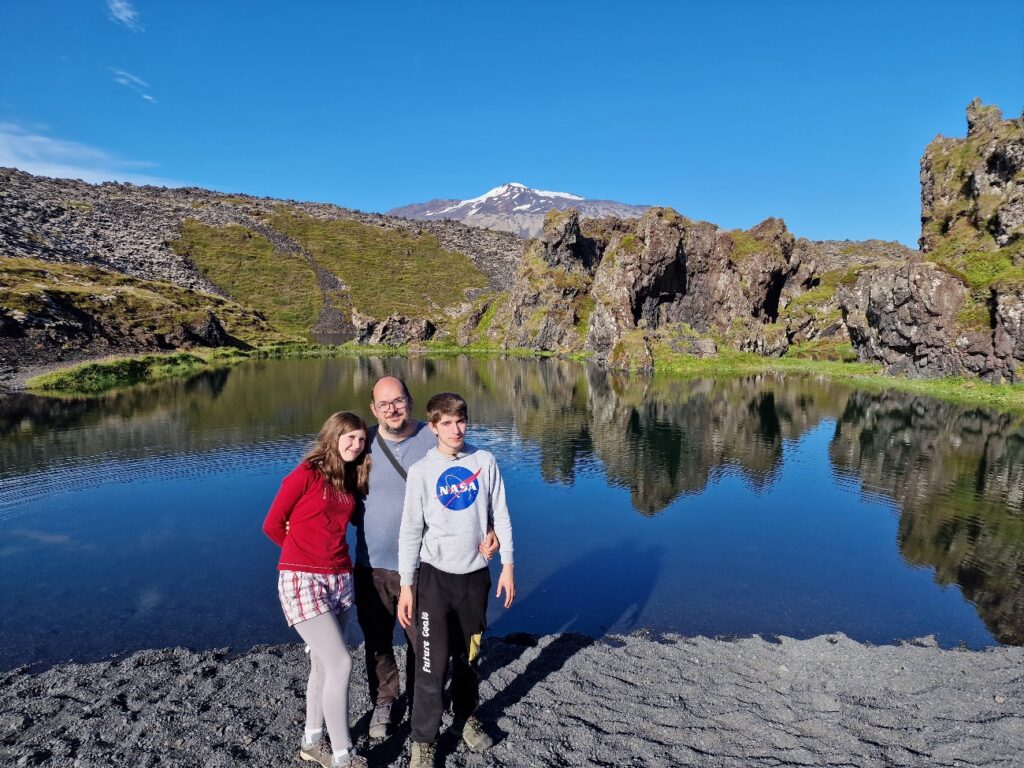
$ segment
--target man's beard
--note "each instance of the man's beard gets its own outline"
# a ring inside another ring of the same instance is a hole
[[[393,428],[385,421],[381,423],[381,428],[389,434],[393,436],[399,436],[407,427],[409,423],[408,417],[405,417],[397,428]]]

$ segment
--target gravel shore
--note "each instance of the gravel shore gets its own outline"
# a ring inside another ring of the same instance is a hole
[[[928,641],[894,646],[867,647],[840,635],[770,642],[754,637],[735,641],[637,635],[593,640],[582,635],[567,634],[537,638],[523,636],[487,641],[482,659],[482,715],[498,743],[483,756],[468,752],[451,732],[442,730],[439,765],[465,766],[1024,766],[1024,648],[1001,648],[982,652],[942,650]],[[36,675],[22,668],[0,675],[0,764],[7,766],[296,766],[307,662],[301,645],[262,646],[236,656],[225,651],[154,650],[107,662],[63,665]],[[367,736],[369,706],[361,648],[357,648],[352,691],[354,734],[371,765],[407,765],[407,721],[387,740],[371,743]]]

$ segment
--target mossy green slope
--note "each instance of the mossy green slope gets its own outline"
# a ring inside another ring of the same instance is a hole
[[[204,276],[236,300],[263,313],[275,328],[288,334],[307,334],[314,325],[322,307],[322,300],[315,272],[308,259],[302,253],[288,253],[275,251],[273,244],[263,236],[239,225],[213,227],[187,219],[183,224],[181,238],[171,244],[176,252],[192,260]]]
[[[106,328],[117,328],[129,336],[135,331],[150,334],[168,334],[183,323],[202,320],[212,311],[230,335],[250,344],[266,343],[279,337],[268,324],[248,309],[228,299],[183,288],[169,283],[142,280],[91,266],[47,262],[28,258],[0,257],[0,307],[9,312],[16,311],[32,315],[51,316],[56,312],[74,310],[87,315]]]
[[[380,319],[394,313],[415,317],[438,319],[444,310],[465,301],[469,290],[486,288],[487,278],[466,255],[444,250],[434,236],[427,234],[413,236],[401,231],[376,227],[350,220],[321,220],[281,206],[268,223],[306,249],[321,266],[334,274],[347,285],[352,306],[363,314]]]

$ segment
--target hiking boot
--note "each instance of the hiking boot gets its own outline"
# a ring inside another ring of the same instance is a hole
[[[494,740],[490,735],[486,733],[480,721],[474,716],[470,716],[465,722],[461,730],[462,739],[465,743],[472,751],[479,752],[483,751],[493,746]]]
[[[391,718],[391,702],[376,705],[371,716],[369,728],[369,737],[372,739],[383,739],[387,737]]]
[[[434,768],[434,763],[435,745],[432,743],[411,742],[411,747],[410,768]]]
[[[306,742],[304,738],[301,742],[299,755],[301,760],[317,763],[324,768],[331,768],[332,762],[332,752],[326,739],[321,739],[315,744]]]
[[[346,755],[334,759],[331,763],[331,768],[368,768],[368,763],[365,757],[357,754],[356,750],[352,747]]]

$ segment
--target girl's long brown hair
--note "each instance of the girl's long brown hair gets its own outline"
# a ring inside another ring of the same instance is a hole
[[[303,459],[320,472],[327,483],[337,490],[363,498],[367,495],[369,488],[369,475],[372,459],[368,453],[369,445],[367,433],[367,442],[361,454],[353,462],[344,462],[338,450],[339,438],[346,433],[361,429],[368,433],[367,425],[361,417],[352,412],[342,411],[333,414],[326,420],[319,433],[313,446]]]

